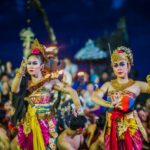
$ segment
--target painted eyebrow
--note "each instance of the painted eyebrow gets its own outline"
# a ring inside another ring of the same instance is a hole
[[[118,65],[118,63],[114,63],[114,65]]]
[[[38,63],[38,61],[28,61],[28,63]]]
[[[121,62],[118,64],[125,64],[125,62]]]
[[[36,60],[32,61],[27,61],[30,62],[39,62]]]

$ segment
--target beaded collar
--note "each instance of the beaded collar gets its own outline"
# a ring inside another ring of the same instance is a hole
[[[129,80],[127,83],[122,84],[118,83],[117,79],[113,80],[112,79],[110,83],[116,91],[120,91],[124,90],[134,84],[136,82],[134,80],[130,79]]]

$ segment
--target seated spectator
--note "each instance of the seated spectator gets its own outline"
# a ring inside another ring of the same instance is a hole
[[[89,118],[92,123],[96,123],[96,114],[98,117],[99,113],[100,106],[97,106],[91,99],[92,95],[94,91],[94,85],[92,83],[88,83],[85,91],[82,93],[84,101],[84,111],[85,115]]]
[[[70,127],[65,130],[60,134],[58,138],[57,145],[59,150],[77,150],[81,147],[84,142],[84,139],[82,134],[83,132],[87,121],[85,117],[83,116],[72,117],[70,124]]]

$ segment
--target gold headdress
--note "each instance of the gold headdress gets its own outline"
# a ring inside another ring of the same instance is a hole
[[[46,63],[48,60],[48,58],[47,58],[44,46],[41,44],[39,42],[36,38],[31,45],[30,51],[31,49],[31,54],[39,55],[37,54],[41,53]]]
[[[111,56],[111,63],[113,63],[117,61],[125,60],[126,61],[132,66],[133,64],[133,57],[132,53],[130,49],[124,46],[121,46],[116,49],[114,51]]]

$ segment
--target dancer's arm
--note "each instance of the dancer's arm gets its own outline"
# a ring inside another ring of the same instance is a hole
[[[109,82],[106,83],[99,89],[94,92],[91,99],[92,99],[92,101],[96,103],[98,105],[110,108],[114,108],[113,107],[112,103],[109,102],[104,100],[103,97],[104,95],[107,91],[109,86]]]
[[[18,93],[20,90],[20,86],[22,78],[25,72],[27,62],[25,61],[27,60],[22,60],[21,65],[16,74],[14,79],[13,80],[11,87],[11,91],[15,93]]]
[[[146,93],[150,94],[150,75],[148,75],[146,79],[147,81],[148,82],[136,81],[136,84],[139,86],[141,94],[142,93]]]
[[[57,82],[55,86],[54,84],[54,89],[60,91],[61,91],[67,94],[71,94],[70,95],[77,110],[81,108],[81,106],[77,93],[74,89],[69,86],[64,84],[65,83],[59,82]]]

